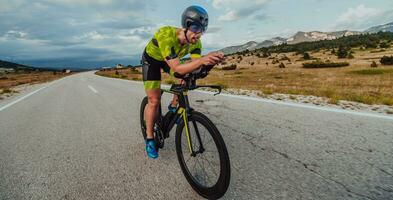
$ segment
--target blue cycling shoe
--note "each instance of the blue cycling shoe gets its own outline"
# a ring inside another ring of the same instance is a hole
[[[173,113],[176,113],[177,107],[176,106],[172,106],[172,104],[169,104],[168,106],[168,110]]]
[[[153,158],[151,159],[156,159],[158,157],[158,153],[156,143],[154,139],[147,139],[146,142],[146,150],[148,157]]]

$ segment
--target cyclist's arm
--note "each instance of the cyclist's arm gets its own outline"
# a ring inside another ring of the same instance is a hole
[[[180,59],[179,58],[167,59],[165,60],[168,65],[172,70],[175,73],[182,75],[189,73],[195,70],[201,66],[204,65],[213,65],[221,61],[224,57],[222,53],[216,52],[214,53],[210,53],[207,55],[197,59],[191,61],[191,62],[183,64],[180,63]]]
[[[179,58],[175,58],[173,59],[167,59],[165,60],[168,65],[174,72],[175,73],[179,73],[177,74],[183,75],[191,72],[198,68],[203,64],[200,59],[197,59],[187,63],[181,64]]]

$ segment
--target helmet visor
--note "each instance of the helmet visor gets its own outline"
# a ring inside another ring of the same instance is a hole
[[[202,35],[205,31],[205,29],[201,24],[197,23],[191,23],[189,27],[189,29],[193,32],[199,34],[197,33],[202,33]]]

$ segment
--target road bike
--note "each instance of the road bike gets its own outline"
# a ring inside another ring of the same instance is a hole
[[[175,112],[169,111],[163,116],[160,103],[154,123],[154,136],[158,149],[164,147],[165,139],[169,137],[169,134],[174,126],[177,125],[175,139],[176,151],[179,163],[183,173],[189,183],[196,192],[202,196],[209,199],[216,199],[222,197],[228,189],[230,181],[230,162],[229,157],[225,143],[219,131],[214,124],[208,117],[192,108],[189,101],[188,94],[190,90],[205,87],[216,89],[219,91],[214,95],[221,93],[221,87],[218,85],[197,85],[196,80],[206,77],[213,66],[203,66],[197,70],[179,78],[183,79],[182,84],[172,84],[169,90],[165,89],[161,89],[161,95],[165,92],[177,95],[179,102]],[[142,101],[140,109],[140,120],[143,138],[146,139],[146,126],[144,114],[145,108],[148,103],[148,99],[146,96]]]

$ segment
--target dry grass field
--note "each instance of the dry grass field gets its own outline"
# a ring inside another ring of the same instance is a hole
[[[368,50],[353,49],[355,58],[351,59],[338,59],[336,55],[332,55],[330,51],[324,50],[309,53],[312,58],[317,58],[323,61],[328,60],[335,62],[347,62],[351,64],[345,67],[331,68],[303,68],[303,63],[312,61],[306,61],[302,59],[302,55],[296,55],[295,53],[273,54],[268,58],[260,58],[254,55],[242,56],[241,62],[238,55],[228,56],[225,65],[219,65],[211,71],[208,77],[198,82],[200,84],[219,84],[226,88],[235,88],[260,91],[260,96],[276,93],[311,95],[326,97],[330,98],[330,103],[336,103],[340,100],[346,100],[370,104],[378,104],[393,105],[393,66],[384,66],[379,63],[380,58],[385,55],[389,56],[393,55],[393,48],[383,50],[378,49]],[[118,75],[115,75],[115,70],[102,72],[98,72],[98,74],[118,78],[122,78],[136,80],[141,80],[141,76],[140,69],[132,71],[128,69],[118,70]],[[163,74],[163,83],[171,84],[175,82],[175,79],[171,78],[167,74]],[[222,70],[221,68],[235,63],[238,67],[234,70]],[[283,60],[278,63],[272,64],[273,60],[278,60],[286,55],[290,60]],[[370,66],[373,60],[379,65],[373,68]],[[285,68],[278,68],[281,63],[285,64]]]
[[[1,73],[0,76],[0,95],[3,94],[11,93],[16,92],[11,88],[13,87],[24,84],[32,84],[45,82],[54,80],[68,75],[73,74],[71,73],[67,74],[58,72],[56,73],[47,71],[45,72],[30,72],[6,73]]]

